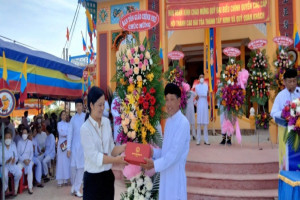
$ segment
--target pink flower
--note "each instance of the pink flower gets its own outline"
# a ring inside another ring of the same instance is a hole
[[[130,59],[130,64],[133,65],[134,63],[134,59],[132,59],[134,58]]]
[[[141,69],[143,65],[142,62],[139,62],[138,67]]]
[[[145,49],[144,45],[140,45],[140,49],[142,52],[146,50]]]
[[[147,66],[148,64],[148,60],[146,58],[144,61],[144,65]]]
[[[133,78],[131,76],[129,79],[129,83],[132,84],[133,82]]]
[[[131,53],[134,54],[135,50],[134,48],[131,48]]]
[[[142,54],[140,54],[140,59],[141,61],[144,57],[144,55]]]
[[[188,92],[190,89],[190,85],[185,82],[182,82],[182,86],[185,91]]]
[[[133,69],[132,68],[128,71],[129,75],[131,75],[133,74]]]
[[[123,72],[125,72],[125,66],[122,67]]]
[[[139,166],[130,164],[126,166],[125,166],[123,170],[123,175],[129,180],[135,176],[139,173],[141,172],[141,166]]]

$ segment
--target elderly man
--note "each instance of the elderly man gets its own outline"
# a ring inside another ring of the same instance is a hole
[[[160,184],[159,199],[162,200],[176,199],[177,200],[187,200],[187,188],[185,169],[186,159],[189,151],[190,133],[190,127],[189,122],[185,116],[182,113],[180,109],[181,96],[181,92],[178,86],[172,83],[166,85],[165,89],[166,109],[169,116],[166,122],[162,149],[154,149],[154,161],[149,159],[145,158],[147,164],[142,164],[142,167],[146,169],[150,169],[154,168],[155,172],[160,172]]]
[[[284,75],[284,79],[285,89],[278,93],[278,94],[275,99],[270,115],[275,119],[275,117],[281,117],[281,113],[287,102],[287,101],[291,101],[295,99],[300,97],[300,88],[298,87],[297,86],[297,71],[294,69],[287,69]]]

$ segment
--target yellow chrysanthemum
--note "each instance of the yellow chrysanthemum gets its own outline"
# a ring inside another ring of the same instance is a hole
[[[154,77],[153,73],[151,73],[146,76],[149,81],[151,82],[152,81]]]
[[[139,120],[140,119],[141,121],[142,117],[142,111],[144,110],[137,110],[137,115]]]
[[[130,84],[127,88],[127,92],[130,93],[132,93],[133,92],[135,87],[134,88],[134,84]]]
[[[138,81],[137,87],[140,88],[142,88],[143,84],[143,82],[142,81]]]
[[[128,94],[130,95],[127,95],[127,97],[129,104],[133,105],[133,103],[134,105],[136,101],[135,100],[134,96],[132,94]]]
[[[120,80],[120,82],[122,85],[126,85],[126,83],[122,77]]]

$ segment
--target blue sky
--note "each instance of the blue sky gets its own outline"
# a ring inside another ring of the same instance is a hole
[[[62,50],[66,41],[66,30],[68,26],[70,31],[70,29],[77,5],[78,0],[0,0],[0,35],[10,38],[17,41],[31,46],[37,49],[54,55],[58,57],[62,57]],[[69,51],[69,55],[75,56],[84,54],[82,46],[82,41],[81,30],[86,38],[86,25],[85,8],[81,6],[76,26],[74,32]]]

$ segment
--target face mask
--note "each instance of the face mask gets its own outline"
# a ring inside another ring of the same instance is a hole
[[[41,123],[41,119],[38,119],[37,122],[40,123]]]
[[[5,143],[6,145],[10,145],[12,140],[10,139],[5,139]]]
[[[204,78],[200,78],[200,83],[204,83]]]
[[[24,140],[26,140],[28,136],[27,134],[22,134],[23,141]]]

